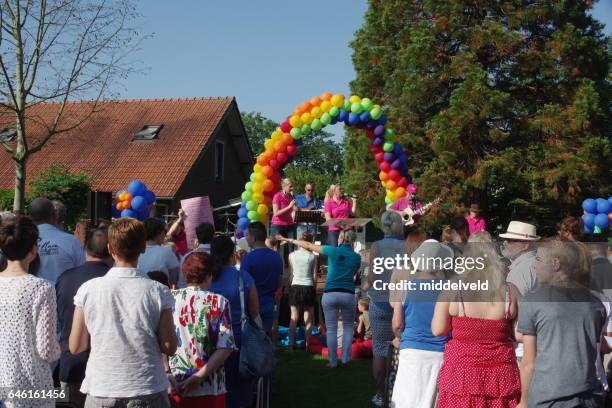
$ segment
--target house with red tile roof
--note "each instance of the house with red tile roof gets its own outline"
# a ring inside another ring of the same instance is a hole
[[[213,207],[223,207],[233,199],[239,199],[254,163],[253,156],[235,98],[231,97],[213,98],[128,100],[98,102],[95,106],[90,102],[69,102],[66,107],[62,126],[67,128],[76,123],[84,122],[73,129],[53,136],[42,149],[31,156],[26,164],[28,180],[53,163],[63,163],[71,172],[84,171],[92,177],[92,191],[104,194],[97,194],[98,218],[110,215],[110,194],[125,188],[131,180],[140,179],[158,196],[158,215],[176,211],[181,199],[208,195]],[[33,143],[43,137],[46,127],[54,120],[58,106],[55,102],[32,106],[28,111],[28,143]],[[14,163],[8,153],[0,150],[0,189],[12,189],[14,185]],[[9,115],[1,115],[0,127],[4,132],[14,124]]]

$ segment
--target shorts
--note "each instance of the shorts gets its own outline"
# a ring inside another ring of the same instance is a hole
[[[292,285],[289,290],[289,306],[308,307],[314,307],[316,303],[316,292],[314,286],[298,285]]]

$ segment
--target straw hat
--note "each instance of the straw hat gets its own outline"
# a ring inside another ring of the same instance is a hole
[[[536,241],[540,239],[536,232],[536,227],[531,224],[518,221],[511,221],[508,227],[506,232],[499,235],[500,238],[508,239],[512,240],[531,241]]]

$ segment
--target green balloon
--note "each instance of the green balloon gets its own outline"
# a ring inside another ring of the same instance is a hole
[[[251,192],[252,192],[253,182],[247,182],[245,185],[245,190]]]
[[[362,110],[364,109],[361,103],[352,103],[350,108],[351,112],[358,114],[359,114],[364,111]]]
[[[394,136],[394,132],[393,129],[387,128],[385,130],[385,137],[389,137],[390,138]]]
[[[329,113],[325,113],[321,116],[320,120],[323,125],[329,125],[331,122],[331,117]]]
[[[330,109],[329,114],[333,117],[334,117],[338,116],[339,112],[339,109],[335,106]]]
[[[351,107],[351,102],[347,99],[345,99],[343,105],[344,110],[345,110],[349,111]]]
[[[310,133],[311,129],[310,125],[306,124],[304,124],[301,128],[301,135],[304,136]]]
[[[257,176],[255,173],[252,173],[250,177],[251,182],[256,182]]]
[[[242,193],[241,198],[243,202],[247,202],[251,199],[252,193],[247,191],[246,191]]]
[[[290,132],[291,136],[295,139],[297,139],[301,138],[301,129],[299,128],[292,128]]]
[[[251,211],[255,211],[257,207],[258,204],[255,202],[251,200],[249,200],[246,204],[246,206],[247,210]]]
[[[389,197],[385,197],[385,203],[387,204],[391,204],[393,203],[393,199],[392,201]]]
[[[391,152],[393,149],[393,143],[389,142],[385,142],[383,146],[383,150],[386,152]]]
[[[364,109],[368,111],[369,111],[372,109],[373,103],[369,98],[365,98],[361,100],[361,104]]]
[[[377,108],[375,108],[370,111],[370,115],[372,119],[377,120],[382,116],[382,112],[381,109]]]
[[[311,122],[310,126],[312,130],[317,131],[321,130],[322,126],[322,124],[320,120],[319,119],[315,119]]]
[[[247,215],[249,219],[250,220],[254,222],[259,220],[259,214],[254,210],[250,210]]]

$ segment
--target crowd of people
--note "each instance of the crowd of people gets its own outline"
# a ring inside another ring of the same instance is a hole
[[[558,236],[542,239],[533,224],[513,220],[497,239],[489,234],[479,206],[471,205],[466,216],[453,219],[440,237],[430,237],[417,226],[405,228],[404,208],[419,209],[414,196],[381,214],[380,225],[385,237],[362,251],[355,250],[357,235],[352,229],[330,228],[325,246],[315,242],[313,231],[303,225],[297,240],[294,210],[321,210],[326,219],[348,218],[356,214],[356,198],[348,199],[338,185],[331,186],[323,203],[313,195],[315,184],[307,183],[304,194],[294,199],[292,181],[286,179],[273,201],[271,231],[258,221],[250,224],[240,249],[234,238],[216,233],[213,224],[203,223],[196,227],[197,242],[186,243],[183,211],[171,226],[153,217],[142,222],[129,218],[79,225],[72,235],[63,230],[66,209],[61,203],[38,197],[31,203],[28,215],[0,214],[0,382],[0,389],[50,390],[59,383],[76,407],[242,407],[251,406],[255,379],[239,375],[243,314],[248,316],[272,336],[278,323],[280,300],[286,286],[290,310],[290,350],[297,349],[296,330],[301,317],[306,327],[306,346],[311,340],[316,318],[315,310],[320,304],[329,370],[349,365],[355,336],[372,340],[373,405],[395,407],[603,407],[608,388],[604,355],[611,350],[606,337],[612,335],[611,305],[607,291],[612,289],[612,268],[604,235],[583,237],[580,218],[567,217],[558,226]],[[481,267],[460,269],[415,261],[416,257],[436,259],[481,259]],[[54,407],[52,399],[24,400],[3,398],[5,407]],[[410,259],[407,268],[376,260],[406,256]],[[316,283],[325,270],[323,294],[318,299]],[[390,375],[390,358],[398,360],[397,373]],[[485,290],[462,289],[484,282],[488,283]],[[457,283],[460,289],[443,289],[442,284]]]

